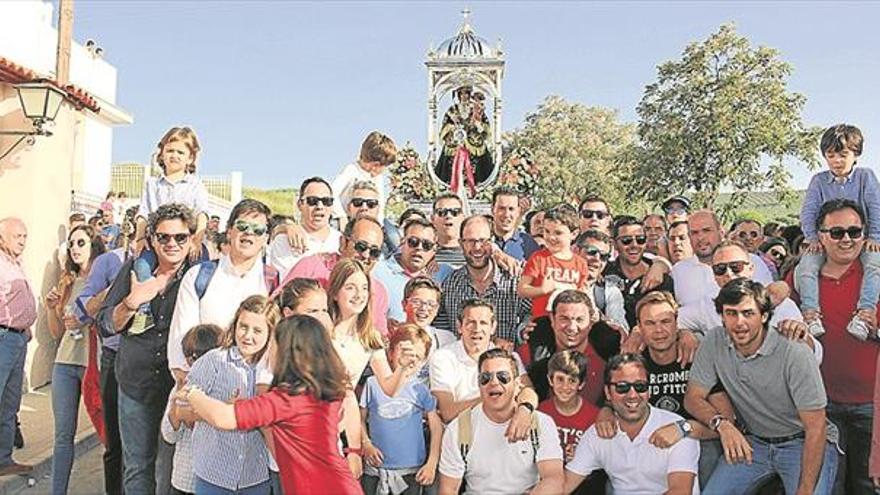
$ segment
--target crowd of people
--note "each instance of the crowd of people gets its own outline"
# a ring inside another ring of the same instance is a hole
[[[383,173],[397,159],[394,141],[377,131],[366,136],[357,159],[332,180],[314,176],[302,182],[296,201],[297,218],[275,215],[260,201],[246,198],[234,206],[224,227],[208,213],[205,189],[195,173],[200,144],[191,128],[173,127],[159,141],[156,157],[163,174],[148,181],[140,203],[127,211],[109,199],[95,218],[71,214],[60,278],[39,305],[20,263],[28,230],[18,218],[0,219],[0,475],[28,473],[12,456],[26,348],[38,310],[46,312],[50,334],[59,342],[51,381],[55,439],[52,466],[52,493],[68,492],[80,399],[104,441],[104,491],[111,494],[427,493],[752,494],[871,494],[880,483],[879,415],[877,301],[880,296],[880,187],[871,169],[855,166],[864,141],[858,128],[840,124],[825,131],[819,146],[828,166],[809,183],[799,226],[765,225],[752,218],[737,219],[726,230],[713,210],[692,208],[687,196],[670,196],[659,212],[635,216],[613,211],[600,195],[529,212],[521,192],[500,186],[492,195],[490,214],[469,214],[458,194],[439,194],[427,212],[412,208],[391,219]]]

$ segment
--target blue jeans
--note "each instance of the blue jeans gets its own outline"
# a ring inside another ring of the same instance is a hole
[[[787,495],[791,495],[796,492],[800,477],[803,446],[804,439],[797,439],[777,444],[769,444],[751,435],[745,436],[753,449],[752,464],[741,463],[729,464],[725,459],[721,459],[707,485],[703,491],[703,495],[743,495],[751,493],[775,474],[781,478]],[[825,442],[824,461],[813,493],[817,495],[827,495],[831,493],[837,466],[838,454],[836,446],[829,442]]]
[[[195,481],[195,495],[270,495],[272,489],[271,480],[267,480],[259,484],[250,487],[231,490],[212,484],[196,476]]]
[[[118,412],[120,420],[119,426],[123,453],[124,475],[124,490],[127,495],[154,495],[156,491],[156,464],[161,420],[164,413],[166,404],[160,402],[156,404],[142,403],[126,395],[124,391],[120,388],[118,392]]]
[[[103,456],[105,493],[109,495],[119,495],[123,493],[122,486],[123,472],[122,455],[122,446],[119,431],[118,408],[118,386],[115,373],[115,363],[116,351],[103,346],[101,356],[100,381],[101,395],[107,442]]]
[[[20,407],[23,382],[24,368],[27,346],[27,337],[23,334],[10,331],[0,326],[0,389],[2,393],[0,397],[0,467],[8,465],[13,463],[12,454],[16,425],[16,417]]]
[[[54,421],[54,441],[52,465],[52,494],[67,494],[69,480],[74,458],[74,439],[77,427],[82,381],[85,370],[84,366],[56,363],[53,368],[52,381],[52,406]]]
[[[829,401],[826,411],[829,419],[838,427],[840,438],[840,447],[845,453],[840,459],[840,465],[834,487],[834,495],[873,495],[874,491],[872,482],[868,475],[868,464],[871,447],[873,412],[873,407],[872,403],[862,404],[843,404]]]
[[[795,268],[795,287],[800,297],[802,311],[819,310],[819,295],[818,282],[819,272],[825,260],[824,254],[804,254]],[[860,258],[863,268],[863,276],[857,309],[874,309],[880,296],[880,254],[866,251],[861,252]]]

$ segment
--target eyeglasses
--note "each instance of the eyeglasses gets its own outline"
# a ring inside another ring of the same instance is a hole
[[[747,261],[732,261],[732,262],[712,264],[712,268],[713,272],[716,276],[721,276],[727,273],[729,269],[735,275],[739,275],[743,271],[745,267],[749,262]]]
[[[610,253],[603,252],[603,251],[595,247],[591,246],[587,246],[582,249],[582,253],[587,256],[593,257],[597,257],[603,261],[608,261],[610,258]]]
[[[440,217],[444,217],[449,216],[456,217],[462,214],[462,208],[437,208],[435,211],[435,215]]]
[[[501,371],[493,372],[485,371],[480,373],[478,376],[478,382],[480,386],[484,386],[491,382],[493,378],[497,378],[498,382],[502,385],[506,385],[511,382],[512,378],[511,372],[506,370],[499,370]]]
[[[664,212],[668,215],[675,214],[686,214],[688,210],[686,208],[680,207],[667,207],[669,208],[664,208]]]
[[[420,245],[422,250],[427,251],[433,250],[435,246],[434,242],[426,239],[422,239],[415,237],[408,237],[406,240],[407,245],[413,249],[417,249]]]
[[[371,259],[378,259],[381,255],[381,247],[371,245],[365,241],[362,240],[354,241],[353,247],[355,251],[361,254],[368,252]]]
[[[262,236],[266,234],[268,230],[267,226],[263,224],[254,223],[243,220],[236,220],[234,223],[234,227],[243,234],[247,234],[251,233],[257,236]]]
[[[73,240],[68,241],[68,244],[69,248],[73,248],[75,246],[81,248],[85,246],[85,245],[89,242],[84,239],[79,239],[75,241]]]
[[[177,245],[181,245],[186,242],[189,238],[191,234],[185,233],[170,234],[168,233],[156,233],[155,238],[158,243],[162,245],[166,245],[173,240]]]
[[[611,382],[607,383],[615,388],[616,393],[620,394],[624,394],[628,393],[631,389],[635,389],[636,392],[640,394],[647,392],[648,388],[648,383],[644,381],[639,381],[635,382]]]
[[[851,226],[849,227],[833,227],[826,229],[819,229],[820,232],[827,233],[834,240],[842,240],[845,234],[851,239],[854,240],[862,238],[864,228],[861,226]]]
[[[350,204],[356,208],[360,208],[365,205],[370,209],[376,208],[379,204],[378,200],[374,199],[360,198],[352,198]]]
[[[324,197],[311,196],[303,198],[303,199],[309,207],[314,207],[318,205],[318,203],[322,203],[326,207],[331,207],[334,202],[334,197]]]
[[[643,245],[647,242],[647,237],[643,235],[637,236],[622,236],[617,238],[617,241],[625,246],[629,246],[634,242],[639,245]]]
[[[760,235],[758,232],[754,231],[742,231],[737,234],[739,238],[744,240],[748,238],[755,239],[757,239]]]
[[[485,247],[491,243],[491,239],[484,238],[482,239],[461,239],[461,242],[464,247],[471,249],[478,247]]]
[[[412,306],[418,308],[423,308],[427,309],[432,310],[438,307],[439,305],[437,301],[423,300],[421,299],[411,298],[407,300]]]
[[[604,211],[584,209],[580,211],[580,216],[585,219],[590,219],[595,218],[599,220],[602,220],[609,216],[609,213]]]

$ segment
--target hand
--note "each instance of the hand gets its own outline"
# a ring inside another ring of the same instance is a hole
[[[865,250],[869,252],[880,252],[880,243],[871,239],[866,239],[865,242],[864,247],[865,245]]]
[[[508,340],[499,337],[495,337],[494,342],[496,346],[506,351],[510,352],[514,352],[514,343]]]
[[[384,456],[382,452],[371,442],[365,442],[365,445],[363,447],[363,458],[369,465],[377,468],[381,466],[384,461]]]
[[[191,262],[196,262],[200,259],[202,252],[203,240],[204,236],[204,232],[193,234],[190,243],[190,248],[188,257]]]
[[[631,331],[629,335],[623,342],[620,349],[621,353],[632,353],[639,354],[644,350],[645,346],[641,333],[636,325]]]
[[[798,320],[783,320],[777,327],[777,331],[788,339],[798,341],[805,341],[808,335],[808,329],[806,323]]]
[[[349,468],[353,475],[355,479],[360,479],[363,473],[363,468],[362,459],[360,455],[353,453],[346,454],[346,458]]]
[[[525,407],[517,405],[514,415],[508,426],[505,435],[509,443],[513,443],[524,440],[528,437],[532,421],[532,413]]]
[[[415,367],[418,363],[418,358],[415,353],[412,342],[404,340],[398,343],[397,346],[396,353],[398,357],[398,364],[408,370]]]
[[[303,227],[297,224],[286,225],[286,233],[291,250],[297,253],[302,253],[306,251],[307,247],[306,243],[307,235]]]
[[[133,270],[130,275],[130,291],[124,303],[130,308],[135,308],[154,299],[160,291],[164,289],[171,277],[171,274],[161,274],[153,277],[143,282],[138,282],[136,275]]]
[[[700,343],[692,331],[683,329],[679,331],[677,362],[683,366],[693,362],[695,355]]]
[[[420,485],[427,486],[432,485],[434,481],[436,475],[437,463],[429,461],[420,468],[416,474],[415,479]]]
[[[499,249],[494,244],[492,257],[498,266],[515,277],[519,276],[522,272],[523,268],[523,264],[517,259],[505,253]]]
[[[868,324],[870,330],[874,331],[877,327],[876,311],[869,309],[860,309],[856,312],[856,316],[861,319]]]
[[[610,407],[605,406],[600,409],[595,422],[596,430],[598,436],[603,439],[608,439],[612,438],[616,435],[618,428],[617,418],[613,411]]]
[[[818,240],[808,242],[808,246],[802,254],[819,254],[823,252],[823,248],[821,244]]]
[[[660,286],[663,281],[665,273],[668,270],[665,264],[660,262],[654,262],[650,267],[641,280],[641,286],[640,290],[642,293],[646,293]]]
[[[718,431],[722,445],[726,461],[730,464],[734,464],[744,462],[751,465],[753,449],[739,430],[729,421],[726,420],[721,422]]]
[[[51,309],[56,309],[60,301],[61,297],[60,291],[58,291],[57,287],[53,287],[46,296],[45,301],[46,306]]]
[[[665,449],[673,446],[683,438],[679,427],[674,423],[670,423],[659,428],[650,436],[649,441],[651,444],[658,448]]]
[[[66,331],[70,331],[80,327],[80,323],[78,318],[74,314],[70,313],[65,313],[62,319],[62,323]]]
[[[520,333],[520,337],[523,341],[527,342],[529,340],[530,334],[535,330],[536,324],[534,320],[530,319],[528,323],[523,327]]]
[[[544,276],[541,282],[540,289],[543,295],[547,295],[552,293],[556,288],[556,283],[550,274]]]

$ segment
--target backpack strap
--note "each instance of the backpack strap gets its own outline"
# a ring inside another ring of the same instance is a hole
[[[531,418],[530,435],[530,442],[532,447],[533,453],[533,463],[537,463],[537,454],[540,447],[540,433],[539,428],[538,417],[536,413],[532,413]]]
[[[459,448],[465,468],[465,473],[467,470],[467,456],[470,450],[473,438],[472,416],[473,408],[469,408],[458,415],[458,438]]]
[[[194,284],[196,294],[198,299],[201,300],[205,294],[208,286],[218,266],[218,261],[215,260],[211,261],[206,261],[199,264],[199,269]]]

